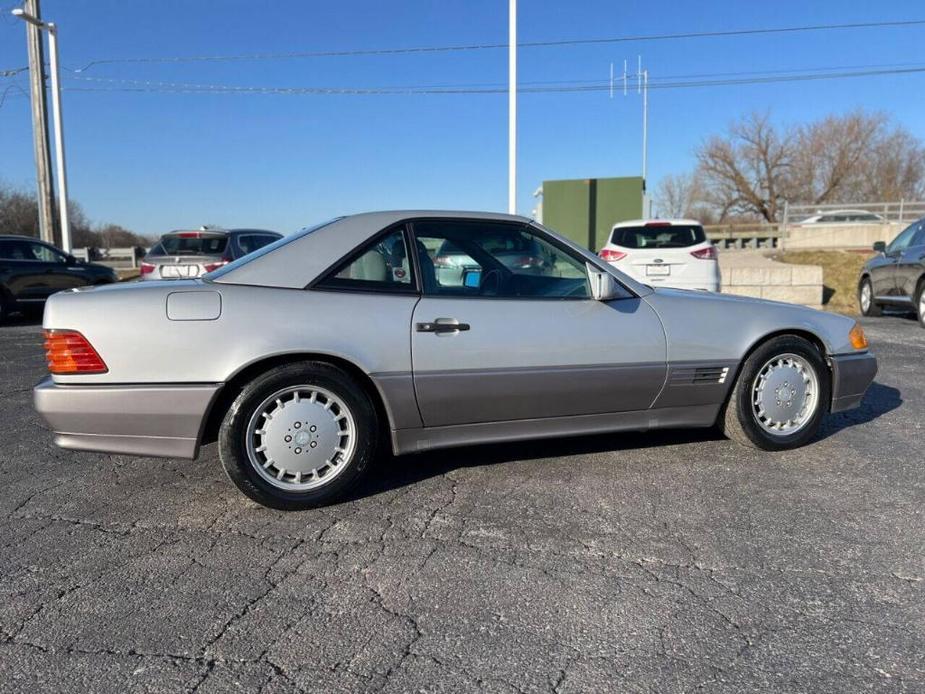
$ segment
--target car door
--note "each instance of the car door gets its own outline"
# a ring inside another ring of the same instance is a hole
[[[31,254],[44,268],[47,295],[60,291],[77,287],[85,286],[90,283],[87,266],[79,263],[54,247],[40,242],[28,241],[27,245]]]
[[[423,295],[414,310],[411,340],[414,387],[422,419],[426,427],[643,410],[651,405],[664,383],[666,372],[666,339],[657,314],[643,301],[626,290],[622,298],[604,302],[591,299],[585,259],[532,225],[481,220],[429,219],[412,223]],[[460,276],[445,280],[434,268],[435,254],[448,243],[473,260]],[[522,258],[512,261],[510,256],[523,249]]]
[[[897,296],[913,299],[919,280],[925,268],[925,224],[921,221],[916,224],[917,229],[906,248],[901,251],[895,269],[896,292]]]
[[[875,297],[891,297],[895,300],[898,296],[897,283],[897,267],[901,257],[920,227],[917,221],[905,229],[886,247],[882,257],[878,259],[882,262],[871,265],[871,278]]]
[[[4,269],[3,273],[7,278],[7,288],[14,299],[19,302],[40,302],[45,300],[52,290],[50,284],[51,276],[47,264],[33,252],[32,242],[26,239],[5,239],[0,241],[0,264]]]

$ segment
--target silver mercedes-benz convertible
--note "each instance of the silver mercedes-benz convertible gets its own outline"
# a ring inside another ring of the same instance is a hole
[[[826,414],[858,406],[877,369],[861,327],[849,318],[792,305],[693,291],[654,289],[631,279],[586,250],[527,218],[489,213],[400,211],[345,216],[284,238],[197,280],[133,283],[67,291],[53,295],[45,307],[44,330],[51,375],[35,387],[34,401],[62,448],[194,459],[203,443],[217,440],[224,469],[242,492],[263,505],[285,509],[307,508],[337,500],[354,487],[386,445],[395,455],[465,444],[667,427],[719,427],[730,439],[766,450],[785,450],[810,442]]]

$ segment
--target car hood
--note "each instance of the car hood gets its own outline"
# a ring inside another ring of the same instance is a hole
[[[653,293],[660,296],[671,296],[691,298],[713,302],[741,304],[783,306],[796,309],[804,309],[811,312],[820,313],[820,311],[802,305],[753,297],[705,291],[701,290],[664,287],[653,287]]]
[[[856,320],[839,314],[817,310],[804,306],[762,299],[701,291],[666,288],[657,288],[643,299],[659,314],[669,345],[671,359],[686,360],[708,359],[717,353],[717,345],[724,347],[718,351],[734,354],[747,353],[753,345],[770,335],[783,332],[792,332],[812,335],[829,355],[855,352],[848,336]]]

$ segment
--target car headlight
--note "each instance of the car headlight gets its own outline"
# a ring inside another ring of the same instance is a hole
[[[854,325],[849,333],[849,340],[852,346],[857,350],[863,350],[868,348],[869,344],[863,329],[859,323],[855,321]]]

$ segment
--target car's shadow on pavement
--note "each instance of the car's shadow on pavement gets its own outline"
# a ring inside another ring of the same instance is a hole
[[[396,457],[386,453],[364,483],[344,500],[354,500],[407,486],[457,469],[492,465],[509,462],[609,452],[613,453],[644,448],[658,449],[665,446],[719,441],[725,438],[717,428],[702,429],[669,429],[644,432],[629,432],[478,445],[438,450]],[[900,406],[903,402],[898,389],[875,382],[870,386],[860,407],[852,410],[827,416],[815,441],[821,441],[847,428],[872,421]]]
[[[847,428],[872,421],[889,412],[899,407],[903,402],[900,391],[893,387],[874,382],[870,385],[860,406],[854,409],[832,415],[826,418],[820,430],[817,440],[822,440]]]
[[[487,466],[516,461],[545,459],[607,452],[613,453],[644,448],[656,448],[676,444],[698,443],[725,439],[716,428],[703,429],[685,429],[615,433],[466,446],[399,456],[385,454],[366,480],[347,500],[353,500],[403,487],[462,468]]]
[[[42,311],[37,312],[15,313],[11,314],[3,319],[0,323],[0,329],[7,327],[22,326],[32,326],[41,325],[43,320]]]

